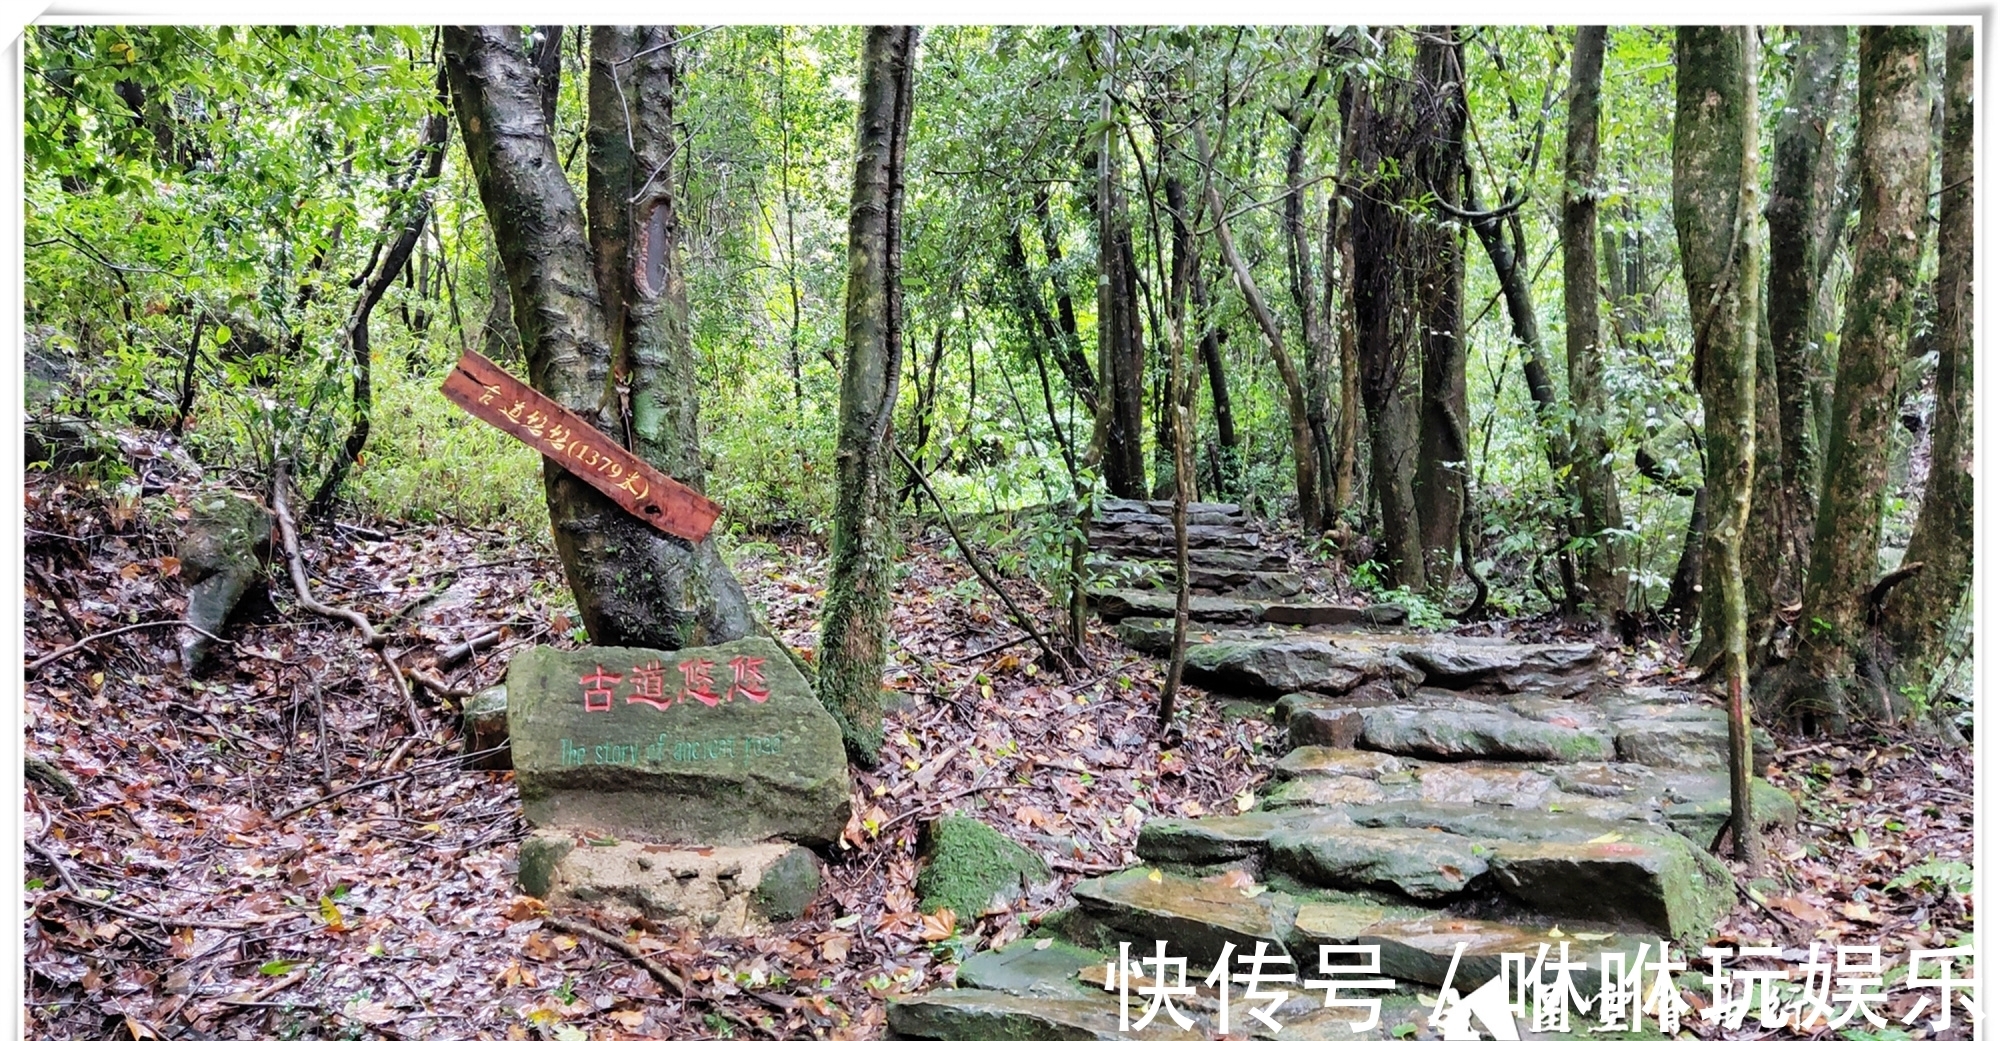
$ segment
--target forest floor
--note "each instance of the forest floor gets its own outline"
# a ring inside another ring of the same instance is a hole
[[[430,698],[411,721],[382,664],[343,625],[302,613],[278,583],[199,676],[182,674],[172,624],[123,633],[37,667],[31,663],[90,634],[179,617],[184,595],[163,510],[116,503],[56,476],[27,477],[24,748],[63,776],[31,781],[24,795],[26,1032],[44,1038],[760,1038],[880,1036],[888,998],[950,980],[956,960],[1029,931],[1079,879],[1127,864],[1140,823],[1151,814],[1231,813],[1247,805],[1284,738],[1266,722],[1190,691],[1178,742],[1163,750],[1151,731],[1161,669],[1093,629],[1090,673],[1045,672],[939,531],[913,535],[894,605],[891,686],[907,696],[888,722],[884,765],[856,776],[854,820],[828,860],[829,883],[806,917],[758,939],[728,940],[599,920],[687,981],[686,995],[671,994],[625,955],[549,927],[540,904],[514,888],[512,860],[525,829],[510,775],[461,768],[453,707]],[[1765,909],[1744,902],[1717,931],[1721,944],[1778,946],[1773,963],[1799,965],[1813,943],[1881,943],[1894,965],[1906,949],[1949,947],[1971,929],[1970,882],[1938,864],[1972,864],[1971,753],[1866,736],[1808,743],[1780,735],[1779,783],[1801,794],[1802,827],[1772,844]],[[375,532],[327,524],[309,534],[305,551],[320,599],[367,612],[409,666],[433,670],[436,649],[499,629],[501,639],[443,678],[466,694],[498,681],[510,653],[534,643],[577,644],[554,559],[493,532],[434,525]],[[967,922],[917,912],[915,842],[922,822],[953,809],[975,815],[1045,854],[1058,874],[1006,912]],[[822,547],[803,537],[745,547],[735,569],[781,639],[810,655],[822,595]],[[1634,669],[1677,666],[1635,656]],[[1023,583],[1017,600],[1046,602]]]

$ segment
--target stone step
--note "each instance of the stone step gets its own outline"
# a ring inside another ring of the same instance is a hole
[[[1228,626],[1247,626],[1262,623],[1285,625],[1399,625],[1406,617],[1406,611],[1397,605],[1359,605],[1335,603],[1289,603],[1200,595],[1190,597],[1190,619],[1197,623]],[[1172,618],[1176,608],[1176,598],[1171,591],[1131,589],[1102,589],[1089,592],[1091,605],[1105,621],[1114,624],[1128,618]]]
[[[1389,631],[1333,631],[1215,626],[1190,635],[1190,677],[1213,692],[1233,696],[1278,698],[1292,693],[1401,695],[1424,685],[1454,693],[1489,695],[1541,694],[1556,699],[1572,698],[1600,685],[1602,650],[1593,644],[1524,644],[1505,640]],[[1171,624],[1157,619],[1128,618],[1118,626],[1118,636],[1134,649],[1161,654],[1171,641]]]
[[[1316,807],[1281,808],[1219,821],[1154,820],[1141,827],[1140,856],[1159,863],[1209,867],[1240,865],[1260,875],[1278,874],[1311,888],[1366,891],[1421,904],[1498,894],[1524,908],[1605,921],[1623,922],[1665,935],[1685,936],[1712,925],[1713,914],[1731,905],[1734,893],[1725,869],[1687,837],[1663,825],[1640,819],[1614,820],[1516,808],[1398,799],[1339,807],[1339,813]]]
[[[1097,500],[1096,516],[1107,518],[1125,514],[1132,514],[1170,517],[1173,511],[1172,500],[1136,500],[1111,497]],[[1187,511],[1190,517],[1214,518],[1216,522],[1246,524],[1250,521],[1240,504],[1228,503],[1194,502],[1188,504]]]
[[[1197,558],[1191,558],[1189,573],[1189,588],[1202,594],[1234,597],[1249,600],[1282,600],[1298,596],[1304,589],[1303,579],[1286,570],[1260,570],[1209,566]],[[1162,591],[1172,590],[1174,583],[1174,568],[1171,561],[1114,561],[1089,566],[1088,570],[1094,583],[1104,588],[1143,586]]]
[[[1166,940],[1171,955],[1188,957],[1190,966],[1200,966],[1205,973],[1230,942],[1238,952],[1251,952],[1259,941],[1280,952],[1296,906],[1289,896],[1267,890],[1254,895],[1230,884],[1223,875],[1197,880],[1143,865],[1077,884],[1072,893],[1077,905],[1062,925],[1071,940],[1099,950],[1115,950],[1121,941],[1150,953],[1157,941]]]
[[[1616,688],[1597,691],[1588,698],[1560,699],[1535,694],[1496,698],[1467,698],[1448,691],[1421,690],[1407,700],[1393,702],[1294,694],[1281,699],[1275,715],[1287,726],[1292,746],[1372,747],[1435,759],[1562,759],[1562,749],[1543,746],[1568,745],[1577,759],[1613,758],[1642,765],[1697,771],[1726,770],[1728,723],[1720,706],[1643,700],[1648,688]],[[1776,746],[1761,728],[1753,733],[1757,773],[1762,771]],[[1601,746],[1607,736],[1612,745],[1608,755]],[[1570,732],[1571,741],[1549,727]]]
[[[1090,548],[1112,555],[1159,557],[1162,550],[1171,551],[1176,541],[1171,519],[1148,514],[1112,523],[1093,523],[1089,535]],[[1256,551],[1262,547],[1263,535],[1256,530],[1238,526],[1190,523],[1186,529],[1191,549],[1223,548]]]
[[[1194,1026],[1184,1031],[1163,1012],[1141,1029],[1122,1030],[1117,995],[1101,992],[1075,998],[1056,999],[965,987],[927,993],[891,1002],[888,1012],[888,1038],[930,1041],[1115,1041],[1170,1039],[1181,1041],[1220,1036],[1219,1005],[1209,987],[1200,987],[1196,997],[1177,999],[1174,1005]],[[1281,1028],[1276,1032],[1250,1016],[1238,990],[1231,1008],[1230,1037],[1247,1037],[1264,1041],[1383,1041],[1421,1036],[1432,1007],[1411,990],[1372,992],[1381,997],[1379,1019],[1372,1028],[1360,1029],[1367,1018],[1360,1008],[1324,1008],[1322,991],[1304,989],[1294,984],[1277,984],[1269,989],[1289,995],[1272,1015]],[[1149,1000],[1135,995],[1127,999],[1129,1022],[1136,1023],[1144,1014]],[[1522,1030],[1523,1039],[1553,1037]],[[1352,997],[1363,992],[1347,990],[1341,996]],[[1189,983],[1200,980],[1191,969]]]

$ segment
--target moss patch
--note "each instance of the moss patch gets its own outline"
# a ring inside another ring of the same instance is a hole
[[[1050,879],[1050,871],[1039,856],[978,820],[954,814],[932,822],[924,834],[924,852],[927,860],[915,883],[924,913],[932,913],[941,907],[949,907],[962,919],[976,916],[997,902],[1017,897],[1025,885]]]

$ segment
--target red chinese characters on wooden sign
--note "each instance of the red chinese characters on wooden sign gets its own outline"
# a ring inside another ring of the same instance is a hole
[[[464,351],[441,389],[445,396],[478,418],[518,438],[602,492],[627,511],[664,532],[695,542],[707,536],[720,512],[720,505],[655,469],[582,418],[527,385],[475,351]]]
[[[658,660],[634,668],[627,674],[606,673],[601,665],[579,679],[585,712],[609,712],[614,708],[619,693],[624,692],[624,704],[644,704],[662,712],[691,700],[709,707],[732,701],[739,693],[751,702],[764,703],[772,694],[761,673],[765,659],[739,656],[728,661],[728,686],[718,691],[713,670],[716,662],[703,659],[691,659],[677,663],[676,669],[683,678],[675,691],[666,691],[667,668]]]

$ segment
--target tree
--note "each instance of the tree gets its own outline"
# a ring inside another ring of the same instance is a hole
[[[1760,446],[1777,465],[1772,473],[1760,474],[1759,485],[1770,494],[1752,523],[1767,522],[1771,530],[1749,536],[1759,552],[1745,563],[1753,626],[1765,621],[1759,615],[1795,599],[1800,592],[1811,543],[1819,469],[1811,412],[1811,389],[1819,373],[1812,357],[1811,328],[1824,256],[1833,250],[1822,214],[1834,207],[1834,200],[1821,198],[1819,182],[1850,32],[1845,26],[1812,26],[1799,28],[1787,98],[1774,133],[1771,192],[1765,213],[1770,235],[1766,299],[1769,355],[1768,388],[1776,403],[1775,445]]]
[[[1604,348],[1599,317],[1597,178],[1599,147],[1599,99],[1606,38],[1605,26],[1578,27],[1570,68],[1562,218],[1563,275],[1569,393],[1572,412],[1569,463],[1581,536],[1585,541],[1579,578],[1599,619],[1625,610],[1629,564],[1617,483],[1610,464],[1612,449],[1607,431],[1609,406],[1604,385]]]
[[[1470,505],[1467,428],[1466,354],[1462,326],[1464,260],[1460,228],[1440,218],[1414,222],[1411,253],[1400,261],[1414,266],[1419,319],[1418,348],[1421,363],[1419,432],[1412,492],[1428,591],[1438,598],[1448,590],[1459,542],[1461,519]],[[1463,88],[1463,52],[1455,26],[1434,26],[1418,31],[1412,101],[1418,130],[1411,158],[1416,187],[1429,189],[1446,215],[1460,202],[1467,116]]]
[[[1099,106],[1100,126],[1094,164],[1096,187],[1093,206],[1097,223],[1099,257],[1097,291],[1098,369],[1096,380],[1101,392],[1094,439],[1107,491],[1116,496],[1139,499],[1147,493],[1143,447],[1143,385],[1144,351],[1138,306],[1138,272],[1124,194],[1120,187],[1121,162],[1115,106],[1118,53],[1118,28],[1099,29],[1101,54],[1093,56],[1103,84]]]
[[[1972,30],[1953,25],[1946,30],[1945,104],[1935,290],[1936,398],[1929,466],[1923,502],[1901,567],[1922,564],[1922,572],[1888,591],[1883,601],[1882,628],[1906,676],[1925,677],[1938,666],[1946,643],[1946,624],[1969,586],[1973,555],[1973,385],[1972,292],[1974,224]]]
[[[1694,364],[1705,420],[1707,514],[1703,558],[1702,650],[1718,660],[1729,696],[1732,829],[1737,856],[1754,864],[1759,856],[1757,834],[1750,812],[1750,726],[1746,695],[1747,665],[1741,550],[1743,529],[1749,514],[1755,431],[1756,240],[1753,224],[1758,158],[1754,35],[1747,27],[1682,27],[1675,37],[1676,102],[1673,142],[1673,209],[1694,333]]]
[[[1893,715],[1880,672],[1881,656],[1870,650],[1883,496],[1887,479],[1889,430],[1896,417],[1898,372],[1914,302],[1928,189],[1927,29],[1915,26],[1865,27],[1860,33],[1859,134],[1861,209],[1854,249],[1854,275],[1843,320],[1823,481],[1804,596],[1799,649],[1781,682],[1786,707],[1794,717],[1839,732],[1853,715]]]
[[[705,483],[698,447],[697,398],[677,240],[671,159],[675,145],[675,34],[667,27],[598,27],[591,32],[588,223],[563,170],[543,107],[542,81],[515,27],[447,27],[444,32],[446,66],[465,151],[496,238],[532,385],[678,480],[698,489]],[[553,463],[544,463],[544,484],[558,556],[593,642],[672,649],[748,636],[754,624],[743,593],[709,541],[693,544],[662,534]]]
[[[889,597],[892,587],[893,422],[902,355],[902,294],[900,282],[904,159],[910,115],[916,28],[870,27],[865,41],[849,226],[847,296],[836,465],[837,490],[830,551],[827,599],[821,620],[818,695],[840,723],[850,758],[871,768],[878,761],[882,737],[881,678],[887,655]]]

